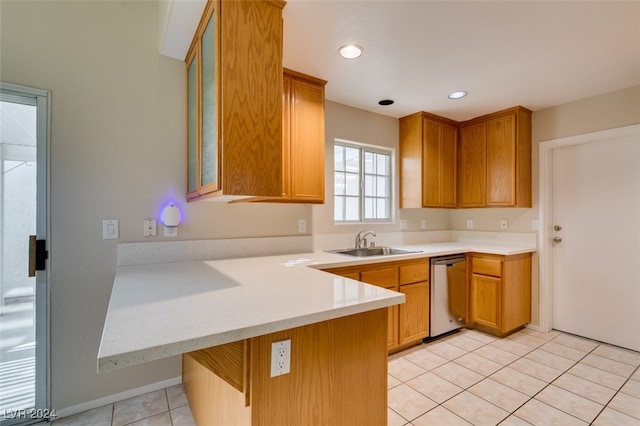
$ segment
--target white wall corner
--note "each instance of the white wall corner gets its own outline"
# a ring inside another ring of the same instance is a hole
[[[183,61],[185,58],[206,4],[206,0],[158,0],[159,51],[163,55],[168,56]]]
[[[172,0],[157,0],[158,34],[158,41],[159,39],[158,48],[159,52],[162,52],[164,43],[165,35],[172,5]]]

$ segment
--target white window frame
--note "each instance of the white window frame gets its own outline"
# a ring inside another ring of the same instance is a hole
[[[335,224],[342,224],[365,223],[377,224],[392,223],[394,210],[393,206],[394,196],[394,150],[390,148],[382,147],[338,139],[334,139],[334,146],[341,146],[359,150],[360,152],[360,161],[358,173],[359,179],[359,192],[357,196],[359,200],[359,218],[356,220],[340,220],[336,218],[335,210],[336,197],[347,197],[343,194],[336,194],[335,188],[336,172],[343,172],[335,170],[335,156],[333,163],[333,168],[334,188],[333,192],[334,204],[334,210],[333,215]],[[387,217],[378,219],[364,217],[365,211],[365,202],[370,194],[365,194],[365,154],[367,152],[376,154],[387,155],[389,159],[388,171],[388,175],[382,175],[388,177],[387,197],[386,197],[388,205]],[[342,206],[346,206],[345,202]]]

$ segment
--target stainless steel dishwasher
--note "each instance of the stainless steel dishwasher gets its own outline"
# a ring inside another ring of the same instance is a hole
[[[431,258],[430,263],[431,268],[430,279],[430,338],[455,330],[464,326],[466,321],[466,258],[464,254],[451,255]]]

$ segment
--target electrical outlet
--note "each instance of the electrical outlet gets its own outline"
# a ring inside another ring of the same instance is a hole
[[[164,236],[167,237],[177,237],[178,235],[178,228],[179,227],[175,226],[170,227],[165,225],[164,228]]]
[[[427,227],[427,221],[426,219],[422,219],[421,222],[421,227],[422,229],[426,229]]]
[[[156,236],[157,234],[157,224],[155,219],[145,219],[143,222],[143,235],[146,236]]]
[[[400,222],[400,229],[402,230],[406,230],[408,225],[407,224],[407,220],[405,219],[400,219],[399,224]]]
[[[274,377],[290,373],[291,342],[291,339],[280,341],[272,342],[271,365],[271,377]]]
[[[473,229],[474,227],[473,219],[466,219],[466,229]]]
[[[298,219],[298,233],[302,233],[303,234],[307,232],[307,223],[306,219]]]
[[[500,229],[503,230],[508,230],[509,225],[508,220],[509,219],[501,219],[500,222]]]
[[[536,231],[540,230],[540,223],[538,219],[533,219],[531,222],[531,229],[532,231]]]

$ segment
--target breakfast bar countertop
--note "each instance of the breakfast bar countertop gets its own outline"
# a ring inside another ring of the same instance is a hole
[[[535,246],[528,244],[478,242],[474,241],[403,245],[394,247],[420,252],[388,256],[356,257],[322,251],[294,254],[205,261],[187,261],[124,266],[119,266],[115,277],[98,356],[98,371],[106,371],[275,332],[404,303],[405,298],[403,294],[325,272],[319,269],[343,266],[384,262],[467,252],[477,252],[505,255],[510,255],[535,251]]]

